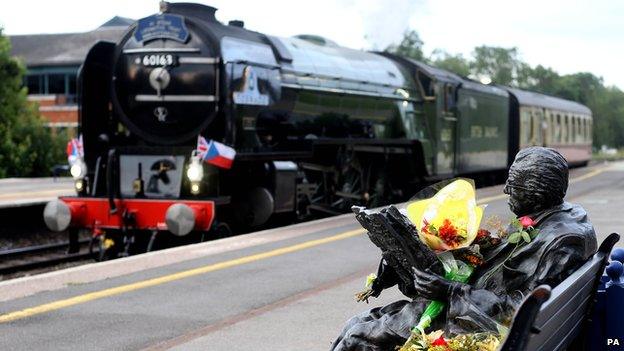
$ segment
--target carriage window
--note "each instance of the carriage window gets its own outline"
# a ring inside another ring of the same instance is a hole
[[[563,128],[563,126],[561,124],[561,115],[557,115],[557,128],[556,126],[557,133],[557,137],[556,139],[558,143],[561,143],[563,141],[561,137],[561,131]]]
[[[550,121],[550,140],[551,144],[554,144],[557,140],[557,134],[554,130],[558,127],[557,126],[555,123],[555,115],[554,115],[551,113],[549,113]]]
[[[545,114],[543,115],[542,130],[542,135],[543,135],[545,139],[543,142],[546,145],[550,144],[551,140],[550,130],[551,130],[551,122],[549,117]]]
[[[572,116],[568,116],[566,123],[567,121],[568,123],[568,143],[572,143],[574,140],[574,119],[572,119]]]
[[[566,115],[564,115],[562,121],[562,141],[563,143],[567,143],[569,140],[568,141],[569,129],[569,125],[568,116]]]
[[[530,111],[528,116],[529,122],[529,126],[528,141],[530,145],[532,145],[534,141],[534,119],[531,112]]]
[[[577,123],[577,140],[576,138],[577,143],[581,143],[582,141],[582,131],[581,120],[580,116],[578,116],[576,117]]]

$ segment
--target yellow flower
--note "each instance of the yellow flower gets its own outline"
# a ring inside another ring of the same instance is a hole
[[[476,201],[476,195],[474,187],[470,182],[462,179],[458,179],[447,185],[436,193],[432,198],[416,201],[408,204],[407,209],[408,217],[414,224],[418,230],[420,239],[424,242],[431,248],[435,250],[443,250],[454,249],[469,246],[476,237],[483,214],[484,206],[477,206]],[[436,228],[440,228],[443,224],[445,220],[449,220],[458,230],[459,235],[464,239],[456,247],[450,247],[439,237],[431,233],[426,233],[421,229],[429,224]]]

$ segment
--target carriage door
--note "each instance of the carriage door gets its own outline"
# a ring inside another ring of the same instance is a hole
[[[443,174],[454,173],[455,167],[455,159],[457,148],[456,142],[457,114],[455,94],[455,86],[447,83],[439,85],[440,92],[438,102],[438,108],[440,112],[440,117],[438,122],[439,128],[439,136],[437,152],[437,168],[438,174]]]

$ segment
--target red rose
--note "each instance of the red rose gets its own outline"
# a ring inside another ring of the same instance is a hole
[[[483,229],[479,229],[476,236],[476,240],[480,239],[484,237],[490,236],[492,234],[487,230]]]
[[[445,339],[441,336],[440,337],[436,339],[432,342],[432,346],[448,346],[448,344]]]
[[[523,228],[533,227],[535,225],[535,221],[528,216],[524,216],[519,218],[520,224],[521,224]]]

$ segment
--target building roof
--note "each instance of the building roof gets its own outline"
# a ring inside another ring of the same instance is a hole
[[[27,67],[48,66],[68,66],[81,65],[88,51],[92,45],[99,41],[108,41],[117,42],[125,32],[128,26],[127,22],[134,23],[131,19],[115,16],[100,27],[92,31],[80,33],[45,34],[23,35],[17,35],[9,36],[12,47],[12,55],[21,58]]]

